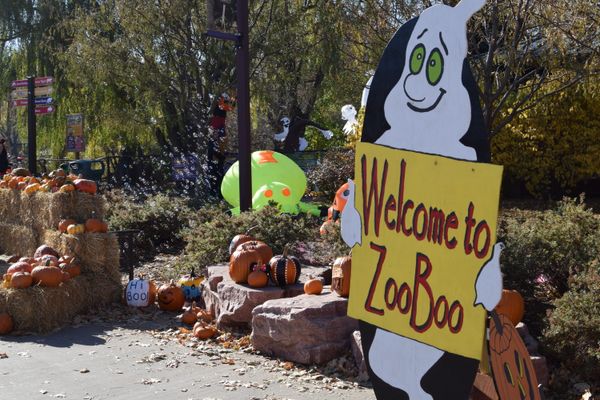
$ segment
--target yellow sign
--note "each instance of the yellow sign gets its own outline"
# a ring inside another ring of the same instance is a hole
[[[496,228],[502,167],[400,150],[367,143],[359,143],[356,148],[355,175],[356,190],[355,205],[361,216],[362,227],[361,244],[354,246],[348,315],[398,334],[452,353],[480,360],[484,334],[486,310],[480,305],[474,306],[476,296],[475,283],[482,266],[490,259],[496,239]]]

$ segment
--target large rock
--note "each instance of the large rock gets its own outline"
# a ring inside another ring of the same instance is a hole
[[[498,400],[498,395],[496,391],[493,379],[491,376],[478,372],[476,375],[470,397],[470,400]]]
[[[358,326],[357,321],[347,316],[347,300],[331,293],[328,287],[322,295],[303,295],[292,298],[281,299],[268,301],[254,309],[252,324],[252,342],[255,349],[269,355],[304,364],[318,364],[325,363],[342,355],[349,350],[352,333]]]
[[[218,328],[237,327],[250,327],[252,319],[252,310],[257,306],[269,300],[298,296],[304,293],[302,284],[288,286],[284,289],[272,286],[260,289],[253,289],[246,285],[233,282],[229,276],[229,267],[227,263],[207,267],[207,278],[203,285],[203,299],[208,310],[212,311],[216,319]],[[329,282],[331,278],[330,268],[322,267],[306,267],[302,269],[301,282],[307,279],[309,275],[322,278],[327,282],[329,273]]]
[[[252,312],[254,308],[270,300],[296,296],[304,293],[303,285],[292,285],[283,289],[278,287],[270,286],[256,290],[245,285],[237,284],[228,279],[225,279],[217,285],[217,294],[220,303],[218,307],[217,324],[218,328],[233,327],[250,327],[252,319]]]

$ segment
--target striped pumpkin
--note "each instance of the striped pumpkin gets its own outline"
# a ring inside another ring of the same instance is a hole
[[[274,256],[269,262],[269,266],[268,270],[271,281],[278,286],[283,287],[297,283],[301,272],[301,265],[298,259],[295,257],[287,255],[287,249],[285,249],[283,255]]]

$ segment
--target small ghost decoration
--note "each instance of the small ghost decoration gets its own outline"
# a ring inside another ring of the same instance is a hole
[[[355,134],[358,127],[357,111],[353,105],[348,104],[341,107],[341,114],[342,120],[347,121],[343,129],[344,133],[347,135]]]

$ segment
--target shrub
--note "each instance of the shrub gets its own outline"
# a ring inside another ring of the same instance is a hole
[[[570,281],[570,289],[560,298],[553,302],[555,308],[548,319],[548,326],[542,339],[544,353],[560,361],[560,368],[566,370],[564,375],[584,380],[592,385],[594,392],[600,388],[600,266],[599,262],[594,262],[583,272],[574,276]]]
[[[504,166],[508,181],[522,182],[530,194],[540,198],[563,193],[571,193],[577,185],[600,175],[600,159],[598,155],[600,139],[600,119],[595,117],[600,112],[599,79],[594,76],[573,87],[563,90],[557,95],[548,97],[533,105],[531,109],[520,113],[517,117],[492,139],[492,148],[493,162]],[[544,86],[539,93],[548,93],[557,89],[558,82],[551,82]],[[516,98],[517,103],[523,99]]]
[[[191,218],[194,214],[194,210],[188,206],[187,200],[180,197],[169,197],[163,194],[149,196],[143,199],[134,199],[117,192],[112,192],[108,197],[110,206],[108,210],[107,220],[112,230],[139,230],[140,232],[136,240],[135,249],[139,251],[139,255],[152,256],[159,251],[168,252],[176,252],[184,248],[183,233],[183,228],[187,227]]]
[[[538,334],[542,328],[540,315],[549,307],[549,302],[560,298],[569,288],[568,282],[570,277],[581,272],[592,261],[599,258],[600,250],[600,217],[585,207],[582,199],[564,199],[552,210],[532,212],[512,212],[502,217],[499,226],[498,240],[507,244],[502,256],[502,265],[505,276],[504,283],[506,287],[520,291],[527,301],[525,320]]]
[[[324,154],[323,158],[318,166],[310,170],[307,177],[310,188],[311,187],[333,201],[336,191],[342,184],[346,183],[349,178],[353,178],[354,174],[354,151],[349,149],[333,149],[328,151]]]
[[[233,217],[210,205],[198,213],[203,217],[192,222],[190,228],[186,229],[184,238],[187,243],[185,255],[179,268],[186,270],[193,266],[206,266],[227,261],[229,258],[228,247],[232,238],[237,234],[245,233],[252,228],[250,235],[269,244],[275,253],[281,253],[287,244],[291,249],[296,244],[314,238],[318,233],[321,219],[304,214],[295,216],[280,213],[277,208],[268,206],[258,211],[242,213]]]

